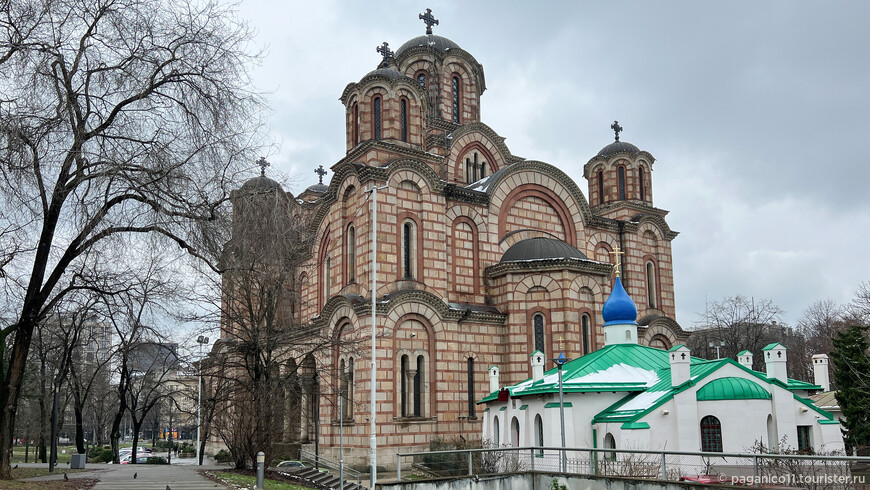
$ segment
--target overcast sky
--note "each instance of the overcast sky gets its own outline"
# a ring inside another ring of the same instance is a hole
[[[609,125],[617,119],[625,129],[621,136],[657,158],[653,171],[653,204],[671,211],[667,222],[680,233],[673,243],[678,322],[692,327],[707,302],[738,294],[771,299],[785,310],[784,321],[794,325],[807,305],[820,299],[848,302],[859,282],[870,280],[870,267],[865,256],[870,210],[865,190],[870,176],[866,146],[870,135],[869,2],[696,2],[524,2],[291,1],[241,0],[240,15],[256,30],[255,45],[266,50],[254,74],[255,86],[266,93],[271,107],[270,130],[276,147],[266,151],[272,177],[291,180],[294,195],[316,181],[315,167],[329,167],[345,155],[344,108],[338,100],[345,86],[377,67],[380,57],[374,48],[385,40],[394,49],[426,29],[417,15],[429,7],[440,21],[434,33],[452,39],[484,65],[487,88],[481,99],[483,121],[504,137],[513,154],[553,164],[572,176],[588,196],[582,166],[614,137]]]

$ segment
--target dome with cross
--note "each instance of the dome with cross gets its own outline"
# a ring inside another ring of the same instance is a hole
[[[620,141],[619,133],[624,130],[618,123],[618,121],[614,121],[613,125],[611,125],[611,129],[613,129],[615,133],[615,141],[601,149],[598,153],[598,156],[607,157],[620,153],[624,153],[632,155],[636,155],[640,153],[639,148],[632,144],[624,141]]]
[[[615,325],[636,325],[637,308],[634,302],[629,296],[622,285],[620,277],[617,275],[611,294],[603,306],[602,315],[605,322],[604,326]]]
[[[421,36],[416,37],[406,42],[395,52],[396,58],[409,49],[416,47],[423,47],[430,48],[442,54],[454,48],[459,48],[459,45],[447,38],[433,34],[432,27],[440,23],[433,15],[431,9],[427,8],[426,12],[419,14],[418,18],[426,24],[426,34]]]
[[[282,191],[281,185],[276,181],[265,176],[265,168],[271,165],[262,157],[258,160],[257,165],[261,167],[261,175],[250,179],[241,186],[241,190],[252,192],[277,191]]]

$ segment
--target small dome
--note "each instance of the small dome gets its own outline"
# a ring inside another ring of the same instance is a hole
[[[571,245],[560,240],[542,237],[537,237],[519,241],[510,247],[502,256],[500,263],[519,261],[572,258],[577,259],[586,259],[586,256],[576,248]]]
[[[622,141],[616,141],[601,149],[598,153],[598,156],[605,157],[609,157],[618,153],[627,153],[632,155],[636,155],[640,153],[640,150],[634,145],[630,143]]]
[[[637,310],[636,306],[625,290],[619,277],[617,275],[613,289],[602,310],[602,315],[605,322],[604,326],[615,325],[636,325]]]
[[[405,43],[396,51],[395,56],[398,57],[405,51],[411,48],[419,46],[425,47],[431,45],[434,50],[442,54],[449,49],[459,48],[458,44],[449,39],[436,35],[421,35],[410,40]]]
[[[320,183],[309,186],[306,190],[306,192],[308,192],[321,193],[319,194],[325,193],[328,191],[329,187],[328,185]]]
[[[263,175],[261,175],[248,180],[241,186],[241,190],[252,191],[256,192],[263,191],[270,191],[281,190],[281,187],[279,183]]]
[[[701,401],[734,400],[771,399],[772,395],[768,391],[758,384],[747,379],[735,377],[725,377],[711,381],[705,385],[696,392],[696,400]]]
[[[363,78],[371,76],[382,76],[387,78],[391,80],[395,80],[399,78],[404,77],[404,74],[393,68],[389,67],[381,67],[366,74]]]

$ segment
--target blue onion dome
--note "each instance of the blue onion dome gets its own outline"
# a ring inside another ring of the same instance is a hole
[[[625,290],[618,275],[611,294],[603,306],[602,315],[605,322],[603,326],[616,325],[637,325],[636,321],[637,315],[637,307]]]

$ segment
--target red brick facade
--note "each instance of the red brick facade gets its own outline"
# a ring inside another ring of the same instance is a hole
[[[672,319],[675,311],[671,243],[677,234],[665,222],[667,212],[652,206],[652,154],[628,151],[592,158],[585,168],[590,201],[574,181],[553,165],[513,156],[496,133],[480,121],[480,97],[485,89],[482,65],[458,46],[445,51],[413,45],[345,89],[341,99],[346,108],[347,156],[333,166],[328,190],[311,188],[299,196],[315,217],[316,239],[302,279],[298,321],[317,325],[326,335],[359,340],[356,350],[328,353],[316,360],[320,386],[320,448],[327,456],[338,448],[337,385],[339,360],[353,366],[352,410],[345,423],[346,462],[366,464],[369,441],[370,317],[372,258],[372,215],[366,189],[378,186],[378,267],[377,368],[379,465],[393,466],[395,452],[426,448],[432,437],[478,439],[481,432],[475,408],[470,403],[488,394],[488,366],[500,366],[502,386],[518,382],[532,375],[528,356],[535,348],[533,316],[542,314],[545,355],[555,357],[563,338],[565,355],[574,358],[603,345],[601,308],[611,289],[611,253],[617,246],[624,251],[622,281],[638,307],[642,342],[656,341],[668,348],[684,334]],[[587,259],[502,262],[502,255],[513,245],[534,237],[553,238],[576,247]],[[589,315],[588,338],[583,338],[581,320],[583,314]],[[380,118],[375,114],[374,99],[380,98]],[[599,195],[599,176],[603,176],[604,199]],[[454,104],[453,77],[460,83]],[[473,385],[467,384],[469,366],[473,369]],[[426,87],[420,86],[417,76],[426,76]],[[458,124],[453,122],[456,106],[460,111]],[[353,244],[347,235],[353,225]]]

